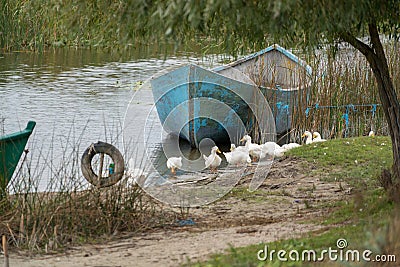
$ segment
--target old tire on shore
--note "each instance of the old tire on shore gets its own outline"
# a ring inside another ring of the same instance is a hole
[[[93,185],[98,186],[102,188],[111,186],[117,183],[123,177],[125,165],[124,164],[124,160],[122,155],[118,149],[112,145],[104,142],[99,141],[96,143],[92,143],[85,151],[82,156],[81,161],[81,170],[83,175],[87,181]],[[97,175],[94,171],[92,167],[92,160],[95,155],[100,153],[104,153],[111,157],[114,164],[114,172],[107,177],[103,177],[99,180]]]

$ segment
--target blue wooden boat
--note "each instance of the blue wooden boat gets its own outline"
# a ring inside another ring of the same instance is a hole
[[[151,80],[151,85],[154,99],[159,117],[165,131],[176,134],[189,141],[193,147],[198,147],[202,139],[209,138],[218,143],[236,143],[246,133],[250,133],[259,143],[267,139],[272,141],[276,134],[283,135],[291,129],[291,113],[296,104],[298,92],[310,86],[311,68],[306,63],[290,52],[277,45],[274,45],[224,66],[208,70],[192,64],[181,67]],[[273,122],[269,121],[266,129],[265,125],[260,129],[267,130],[262,133],[257,128],[255,113],[260,114],[265,111],[264,117],[272,117]],[[251,108],[252,104],[266,110],[255,111]],[[265,97],[269,105],[260,104],[260,99]],[[266,136],[266,134],[274,134],[273,138]]]
[[[260,89],[267,100],[271,108],[275,118],[276,132],[279,135],[283,135],[291,129],[291,120],[293,109],[296,108],[300,96],[299,94],[301,90],[306,90],[310,87],[312,71],[311,67],[305,62],[289,51],[276,44],[275,44],[260,51],[242,58],[227,65],[218,67],[212,70],[228,77],[233,77],[237,76],[237,69],[248,76]]]
[[[29,121],[25,129],[24,130],[6,135],[0,136],[0,199],[3,194],[5,189],[13,174],[27,143],[28,139],[37,123],[33,121]]]
[[[194,64],[190,64],[176,69],[158,77],[154,78],[150,81],[154,99],[158,115],[165,131],[171,133],[178,135],[182,138],[188,140],[193,147],[199,147],[202,140],[207,138],[211,139],[216,143],[238,143],[241,137],[247,132],[252,132],[256,110],[255,108],[260,90],[256,86],[246,81],[242,81],[224,76],[213,71],[205,69]]]

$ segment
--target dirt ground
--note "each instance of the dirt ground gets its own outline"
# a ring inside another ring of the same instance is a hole
[[[291,158],[286,158],[278,162],[275,162],[266,180],[256,192],[252,193],[247,192],[249,177],[245,177],[234,191],[215,203],[203,208],[190,209],[189,216],[194,223],[193,225],[178,226],[139,234],[125,234],[103,244],[82,246],[69,249],[65,254],[43,255],[31,257],[10,253],[10,266],[30,267],[53,266],[95,266],[99,267],[124,266],[177,266],[188,261],[206,260],[211,254],[223,251],[232,247],[238,247],[300,236],[303,234],[316,231],[321,233],[328,227],[312,222],[317,216],[322,216],[330,211],[325,204],[340,200],[348,197],[350,190],[346,184],[333,182],[327,182],[309,174],[313,167],[300,160]],[[254,258],[258,254],[255,249]]]

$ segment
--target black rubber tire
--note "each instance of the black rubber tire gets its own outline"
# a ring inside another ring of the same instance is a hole
[[[118,149],[112,145],[104,142],[99,141],[96,143],[94,143],[87,148],[83,154],[81,160],[81,170],[83,175],[87,181],[93,185],[98,186],[101,188],[108,187],[113,185],[120,181],[123,176],[125,167],[124,160],[122,155]],[[97,175],[93,170],[91,163],[94,156],[100,153],[104,153],[111,157],[114,163],[114,173],[106,177],[101,177],[100,182]]]

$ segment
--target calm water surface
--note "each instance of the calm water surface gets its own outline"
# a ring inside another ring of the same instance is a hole
[[[41,181],[35,181],[40,190],[48,189],[50,177],[63,177],[71,175],[75,172],[79,174],[79,166],[73,166],[71,159],[79,159],[85,148],[93,142],[100,140],[118,144],[121,137],[120,133],[127,106],[133,95],[138,81],[144,81],[164,68],[185,64],[190,62],[209,67],[212,63],[196,56],[186,55],[170,56],[165,58],[143,57],[138,54],[113,54],[90,50],[61,49],[49,51],[43,54],[27,53],[14,53],[0,54],[0,134],[10,133],[24,129],[29,119],[38,122],[28,145],[30,152],[29,163],[33,173],[32,177]],[[70,164],[73,170],[64,175],[60,174],[65,164]],[[148,95],[144,95],[143,107],[150,101],[151,91]]]

